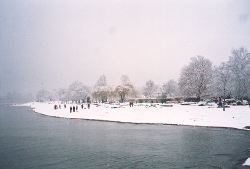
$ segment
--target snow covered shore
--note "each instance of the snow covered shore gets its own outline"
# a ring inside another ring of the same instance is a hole
[[[225,111],[221,108],[217,108],[213,106],[201,106],[183,105],[175,104],[171,107],[160,105],[150,106],[146,106],[142,104],[137,104],[133,107],[125,106],[118,106],[106,104],[96,105],[92,105],[89,110],[85,104],[83,110],[79,104],[78,107],[78,111],[70,113],[70,106],[74,105],[67,104],[65,109],[62,104],[61,109],[54,110],[54,104],[50,103],[44,103],[32,102],[23,106],[29,106],[36,112],[45,115],[57,117],[68,118],[74,118],[95,120],[112,121],[120,122],[139,123],[151,123],[184,125],[199,126],[224,127],[242,129],[246,129],[246,126],[250,126],[250,108],[247,106],[232,106]]]
[[[248,158],[243,165],[244,166],[250,166],[250,158]]]

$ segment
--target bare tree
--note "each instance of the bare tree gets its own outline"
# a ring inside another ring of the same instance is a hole
[[[97,88],[96,86],[92,92],[93,99],[94,97],[98,102],[102,102],[103,103],[108,101],[112,91],[112,88],[109,86],[97,86]]]
[[[105,79],[107,79],[105,75],[101,75],[96,83],[95,87],[96,86],[107,86],[107,80]]]
[[[179,81],[179,87],[181,91],[184,96],[195,96],[200,100],[201,97],[205,97],[209,95],[209,90],[211,86],[212,82],[212,65],[211,61],[201,56],[191,58],[190,64],[182,69],[181,75]]]
[[[122,85],[118,85],[115,89],[116,93],[119,95],[121,103],[122,102],[123,103],[125,101],[126,97],[129,93],[131,89],[131,87],[130,87],[126,85],[127,86]]]
[[[115,91],[119,97],[121,102],[124,102],[126,99],[126,97],[130,96],[132,97],[136,95],[136,91],[133,84],[130,81],[127,75],[122,75],[121,78],[121,85],[118,85],[115,89]]]
[[[168,82],[162,85],[161,89],[162,97],[164,98],[169,97],[173,97],[177,95],[178,91],[178,83],[174,80],[169,80]]]
[[[57,91],[56,96],[57,94],[57,99],[61,101],[67,101],[67,93],[68,95],[67,91],[68,93],[67,89],[61,89]]]
[[[86,101],[88,94],[89,96],[89,91],[88,87],[84,86],[81,82],[77,81],[73,82],[69,87],[67,93],[67,100],[78,101],[83,100],[81,101]]]
[[[121,83],[122,85],[126,85],[131,84],[129,77],[126,75],[122,75],[121,78]]]
[[[40,102],[48,101],[52,100],[52,96],[51,92],[47,91],[49,90],[42,89],[38,91],[36,95],[36,100]]]
[[[225,102],[225,100],[226,96],[230,95],[231,91],[231,75],[229,65],[225,63],[221,63],[221,65],[217,67],[215,67],[214,74],[214,83],[215,95],[218,96],[223,96]]]
[[[233,89],[233,93],[236,98],[241,99],[246,98],[244,97],[249,97],[248,95],[250,88],[249,90],[250,82],[249,84],[250,70],[250,55],[246,49],[245,48],[241,48],[239,49],[234,49],[232,52],[232,56],[229,57],[228,65],[232,74]]]
[[[145,86],[143,90],[143,95],[148,98],[152,98],[155,93],[157,89],[157,87],[153,81],[152,80],[148,80],[148,82],[147,80]]]
[[[106,75],[105,77],[105,75],[101,75],[97,82],[96,83],[96,84],[92,92],[92,97],[96,99],[98,101],[103,103],[108,101],[108,97],[111,95],[112,89],[112,88],[107,85]]]

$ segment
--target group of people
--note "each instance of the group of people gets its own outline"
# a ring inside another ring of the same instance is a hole
[[[78,105],[74,105],[76,106],[71,106],[69,107],[70,113],[75,112],[79,111],[78,110]],[[91,100],[90,97],[87,97],[87,108],[90,109]],[[62,107],[62,105],[60,104],[56,105],[58,104],[55,104],[54,107],[55,110],[63,108]],[[79,101],[75,101],[72,103],[78,104],[82,102]],[[67,105],[65,104],[63,106],[65,110],[67,107]],[[84,109],[85,109],[83,104],[81,104],[81,108]]]
[[[74,112],[78,111],[78,106],[77,105],[75,106],[70,106],[70,113],[73,111]]]
[[[70,113],[75,112],[79,111],[78,110],[78,105],[74,105],[76,106],[70,106],[70,107],[69,110],[70,108]],[[60,109],[62,108],[61,104],[57,105],[55,103],[54,108],[55,110]],[[82,103],[81,105],[81,109],[84,109],[84,105]],[[68,108],[67,107],[66,104],[63,105],[64,109]],[[88,109],[90,109],[90,103],[87,104]]]
[[[54,108],[55,110],[63,108],[61,106],[61,104],[57,105],[54,105]],[[66,109],[66,104],[64,104],[64,109]]]
[[[70,113],[73,112],[77,112],[78,110],[78,105],[74,106],[70,106]],[[84,109],[84,105],[82,103],[81,105],[81,109]],[[88,108],[89,110],[90,108],[90,103],[87,104]]]

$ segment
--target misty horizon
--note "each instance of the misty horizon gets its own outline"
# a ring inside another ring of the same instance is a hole
[[[159,0],[155,1],[150,0],[144,1],[139,0],[129,1],[110,0],[105,2],[99,1],[84,1],[76,0],[72,1],[62,0],[44,1],[34,0],[14,1],[2,0],[0,6],[0,96],[12,91],[35,94],[39,89],[44,88],[50,90],[66,88],[74,81],[79,81],[88,86],[93,86],[102,74],[106,75],[108,84],[113,85],[119,84],[121,75],[126,74],[135,86],[142,87],[147,80],[153,80],[157,84],[162,84],[171,79],[178,80],[182,68],[190,62],[190,58],[199,55],[203,56],[212,61],[213,65],[217,65],[228,60],[232,50],[242,47],[250,50],[250,39],[249,35],[250,27],[250,4],[248,0],[232,1],[223,0],[203,1],[194,0],[188,1]]]

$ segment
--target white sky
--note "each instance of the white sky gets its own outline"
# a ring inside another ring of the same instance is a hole
[[[118,84],[122,74],[127,74],[138,87],[144,85],[145,81],[151,79],[160,84],[171,79],[178,79],[182,67],[188,63],[191,57],[198,55],[206,56],[216,65],[227,60],[233,48],[245,47],[250,51],[250,1],[243,0],[123,0],[6,0],[0,0],[0,92],[2,93],[13,90],[28,92],[32,92],[44,87],[48,89],[53,89],[61,87],[66,87],[75,80],[79,80],[88,85],[93,85],[101,74],[106,74],[109,84]]]

